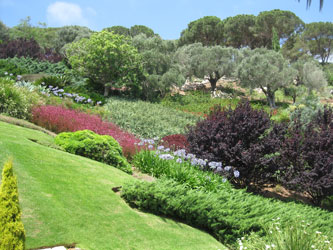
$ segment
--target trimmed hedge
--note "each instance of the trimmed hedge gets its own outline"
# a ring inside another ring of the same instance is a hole
[[[55,143],[60,146],[66,151],[70,153],[79,155],[114,166],[114,167],[118,168],[127,173],[132,174],[132,170],[130,165],[127,161],[125,157],[123,156],[122,149],[118,142],[112,137],[107,135],[99,135],[89,130],[80,130],[82,131],[70,132],[65,132],[58,134],[55,138]]]
[[[17,180],[13,173],[12,163],[11,159],[5,163],[2,173],[2,177],[0,189],[0,249],[13,249],[18,250],[25,249],[25,232],[23,224],[21,220],[21,213],[19,205],[18,193]]]
[[[309,227],[322,232],[332,238],[333,218],[333,214],[320,209],[292,202],[288,203],[253,195],[241,190],[230,188],[225,188],[220,190],[216,193],[195,189],[191,189],[187,184],[179,184],[172,180],[161,179],[151,183],[140,181],[126,184],[123,189],[122,196],[130,205],[156,214],[168,216],[183,220],[189,224],[197,227],[205,229],[220,241],[225,244],[237,244],[237,239],[252,232],[264,233],[264,228],[272,223],[272,219],[280,217],[281,224],[286,223],[292,219],[297,217],[310,223]]]

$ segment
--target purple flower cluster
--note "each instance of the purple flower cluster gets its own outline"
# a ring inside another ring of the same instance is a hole
[[[46,95],[50,96],[50,94],[57,96],[61,98],[69,98],[73,100],[78,103],[87,104],[94,104],[92,100],[83,96],[81,96],[75,93],[66,93],[63,89],[56,87],[51,86],[53,85],[49,85],[47,88],[48,92],[42,92],[42,94],[46,94]],[[99,102],[96,102],[96,105],[100,105],[101,104],[100,100]],[[45,85],[44,81],[43,83],[42,81],[42,86]]]

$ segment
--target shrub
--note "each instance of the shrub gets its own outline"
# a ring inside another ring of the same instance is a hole
[[[55,143],[60,146],[66,151],[70,153],[79,155],[114,166],[114,167],[118,168],[127,173],[132,173],[131,167],[124,156],[123,157],[122,149],[119,144],[115,139],[110,136],[106,135],[99,135],[89,130],[81,130],[83,131],[71,132],[64,132],[57,135],[55,139]]]
[[[22,69],[27,73],[32,74],[44,73],[49,74],[64,74],[68,69],[64,63],[62,62],[52,63],[48,61],[43,61],[29,57],[13,57],[15,58],[11,58],[1,59],[13,64]],[[10,73],[14,73],[15,72],[11,72],[7,71]]]
[[[304,192],[305,191],[311,196],[314,203],[319,204],[325,197],[333,195],[333,108],[325,107],[323,111],[319,110],[314,118],[304,126],[301,115],[293,119],[293,126],[288,127],[288,135],[283,142],[280,153],[280,170],[282,183],[292,189]]]
[[[189,125],[193,125],[199,118],[196,116],[164,107],[158,104],[155,104],[142,101],[132,101],[116,98],[110,98],[106,106],[107,110],[109,111],[108,118],[113,122],[122,128],[129,131],[138,136],[145,138],[152,138],[157,137],[161,138],[167,135],[174,134],[180,134],[185,132],[185,127]]]
[[[14,81],[3,78],[0,78],[0,113],[4,113],[14,117],[22,119],[26,119],[30,117],[30,112],[33,105],[39,103],[41,100],[38,94],[34,92],[31,92],[25,88],[17,87],[14,86]]]
[[[272,219],[279,217],[282,224],[287,223],[294,218],[297,217],[310,223],[308,229],[319,230],[329,237],[332,237],[333,214],[323,210],[291,202],[286,203],[253,195],[242,190],[224,187],[217,192],[209,192],[202,190],[192,189],[186,184],[179,184],[172,180],[165,180],[161,179],[151,183],[139,181],[127,184],[123,187],[122,196],[129,204],[143,210],[183,220],[189,224],[209,231],[212,235],[225,244],[236,244],[238,239],[254,231],[264,235],[264,228],[272,223]]]
[[[16,249],[18,250],[25,249],[25,232],[23,224],[21,220],[21,213],[19,205],[18,192],[17,180],[13,173],[12,161],[10,160],[5,163],[2,173],[2,180],[0,188],[0,245],[0,249]]]
[[[45,49],[44,51],[34,39],[32,39],[19,38],[14,40],[9,40],[5,42],[0,44],[0,58],[26,57],[30,57],[35,59],[46,60],[52,62],[58,62],[62,60],[61,56],[50,49]]]
[[[275,153],[278,151],[279,141],[275,138],[280,136],[284,130],[278,131],[283,125],[275,125],[271,132],[267,132],[271,125],[269,117],[264,111],[254,110],[248,102],[241,102],[235,110],[229,109],[223,110],[217,106],[205,120],[199,122],[188,131],[187,138],[189,144],[188,148],[190,152],[194,154],[198,157],[210,161],[222,162],[223,165],[229,165],[238,169],[240,173],[240,177],[236,183],[240,185],[249,184],[252,182],[258,184],[271,179],[275,171],[274,167]]]
[[[187,148],[188,144],[187,140],[185,135],[181,134],[173,134],[175,135],[170,135],[166,136],[161,139],[163,141],[162,144],[164,146],[168,148],[170,148],[174,150],[185,149]]]
[[[86,114],[75,110],[71,110],[58,106],[43,106],[37,107],[37,106],[32,109],[32,122],[40,126],[52,131],[56,133],[65,132],[74,132],[79,130],[83,130],[87,129],[101,135],[109,135],[113,137],[122,146],[123,152],[126,157],[131,157],[136,151],[134,143],[136,143],[140,141],[133,135],[122,130],[111,122],[105,122],[99,117],[95,115]]]
[[[14,76],[21,75],[27,73],[26,70],[9,61],[5,59],[0,59],[0,76],[2,77],[6,76],[6,72],[8,76],[10,74],[12,74]]]

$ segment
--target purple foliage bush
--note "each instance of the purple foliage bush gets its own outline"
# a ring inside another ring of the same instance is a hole
[[[20,38],[13,40],[9,40],[5,42],[0,44],[0,58],[12,58],[16,56],[17,57],[29,57],[35,59],[46,60],[52,62],[58,62],[62,60],[62,58],[60,54],[56,53],[51,49],[45,49],[44,51],[34,39],[29,39]]]
[[[174,135],[169,135],[162,138],[162,145],[168,148],[170,148],[174,150],[185,149],[187,148],[188,144],[187,140],[185,135],[179,134],[172,134]]]
[[[284,185],[291,189],[299,191],[306,191],[311,197],[314,203],[318,204],[326,197],[333,195],[333,112],[332,108],[325,107],[323,111],[319,111],[315,117],[305,128],[300,121],[300,117],[296,117],[293,122],[294,125],[290,127],[281,148],[280,157],[280,170],[281,180]]]
[[[230,109],[222,110],[220,106],[216,106],[206,119],[197,123],[194,127],[190,128],[187,137],[189,145],[188,147],[189,151],[198,157],[210,161],[214,161],[221,162],[225,165],[236,167],[240,173],[240,178],[237,179],[235,184],[242,186],[247,185],[251,183],[256,184],[267,182],[268,180],[272,181],[276,168],[275,162],[276,158],[275,153],[278,149],[280,144],[278,138],[283,135],[283,125],[274,125],[271,131],[267,132],[271,126],[271,122],[269,117],[264,111],[254,110],[248,102],[243,101],[237,106],[235,110]]]

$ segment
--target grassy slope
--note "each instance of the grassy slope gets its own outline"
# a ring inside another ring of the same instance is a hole
[[[206,233],[200,231],[178,222],[133,210],[116,194],[110,188],[121,185],[126,181],[130,181],[134,178],[117,169],[85,158],[73,155],[32,142],[28,138],[38,140],[44,144],[52,143],[53,138],[41,132],[0,122],[0,169],[7,158],[12,156],[14,160],[14,171],[18,177],[20,198],[23,215],[23,220],[27,235],[27,248],[33,248],[42,246],[76,242],[84,249],[200,249],[225,249],[222,245]]]

